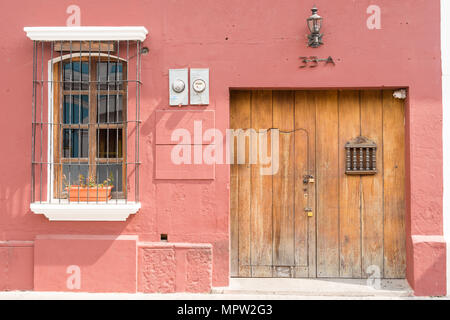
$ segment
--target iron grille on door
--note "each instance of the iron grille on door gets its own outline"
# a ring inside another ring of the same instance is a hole
[[[346,153],[346,169],[345,173],[351,175],[372,175],[377,173],[376,164],[376,151],[377,147],[375,143],[369,139],[362,136],[360,136],[346,143],[345,147]]]
[[[139,144],[141,70],[141,41],[123,40],[119,41],[33,41],[33,80],[32,111],[31,202],[47,202],[66,203],[73,202],[113,203],[139,202]],[[87,189],[87,195],[82,195],[82,189]]]

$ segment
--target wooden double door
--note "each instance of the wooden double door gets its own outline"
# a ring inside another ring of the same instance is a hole
[[[312,278],[319,277],[364,278],[371,275],[386,278],[405,278],[405,127],[404,100],[394,99],[392,90],[273,91],[269,90],[243,91],[237,90],[230,93],[230,125],[238,137],[234,143],[235,149],[240,134],[244,135],[245,147],[245,162],[238,163],[236,152],[231,167],[230,227],[231,239],[231,277],[283,277]],[[376,175],[346,175],[346,143],[357,137],[365,137],[376,143]],[[268,143],[271,163],[251,155],[254,145],[259,152],[263,143]],[[249,133],[247,129],[253,129],[255,133],[267,131],[267,141]],[[272,174],[261,174],[263,167],[273,167]],[[278,129],[278,136],[273,132]]]

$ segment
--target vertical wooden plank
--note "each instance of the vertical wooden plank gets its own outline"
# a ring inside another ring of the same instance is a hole
[[[239,277],[251,277],[251,271],[250,247],[251,235],[251,183],[251,174],[249,154],[251,140],[248,137],[248,145],[245,149],[246,154],[245,163],[238,166],[239,186],[238,185],[239,195],[239,201],[238,203],[239,211]],[[249,129],[252,127],[251,122],[251,91],[245,91],[241,93],[239,104],[239,129]]]
[[[316,207],[315,184],[303,184],[303,177],[306,175],[316,175],[315,168],[315,130],[316,114],[315,93],[306,91],[295,91],[295,98],[295,179],[294,194],[295,220],[295,277],[316,277],[316,216]],[[313,217],[308,217],[304,210],[307,206],[313,210]]]
[[[404,278],[406,266],[405,231],[405,156],[404,105],[404,100],[394,99],[392,90],[387,90],[383,92],[383,142],[384,148],[383,152],[384,168],[384,278]]]
[[[238,180],[239,182],[238,167],[234,156],[230,166],[230,276],[235,277],[239,275],[239,209],[238,205],[239,197]],[[234,129],[239,126],[237,117],[238,103],[238,92],[234,91],[230,92],[230,128]],[[236,144],[233,140],[232,143],[235,151],[236,149]]]
[[[239,199],[238,182],[239,178],[238,173],[238,169],[237,165],[231,165],[230,168],[230,250],[230,277],[237,277],[239,274],[239,210],[238,203]]]
[[[273,174],[273,266],[282,266],[279,268],[274,268],[274,277],[287,277],[291,276],[290,272],[285,272],[291,268],[294,264],[294,171],[295,167],[294,158],[294,144],[295,140],[294,125],[294,93],[291,91],[273,91],[273,127],[279,129],[279,146],[278,150],[272,150],[273,159],[278,156],[278,171]]]
[[[338,160],[339,156],[338,147],[338,110],[337,91],[315,91],[316,99],[316,140],[317,202],[317,277],[339,277],[339,171]]]
[[[252,277],[272,277],[272,183],[272,175],[261,175],[260,168],[267,166],[262,165],[258,158],[258,163],[251,166],[251,251]],[[266,130],[272,127],[272,92],[260,90],[252,92],[251,119],[252,126],[257,132],[261,129]],[[271,141],[269,132],[267,141],[268,145],[267,149],[270,150]],[[258,151],[261,147],[258,141]]]
[[[339,174],[339,224],[340,252],[340,277],[351,278],[361,278],[361,237],[360,228],[361,224],[360,215],[360,176],[356,175],[345,175],[345,169],[346,161],[345,146],[346,142],[360,135],[360,114],[359,91],[349,90],[341,90],[339,94]]]
[[[231,238],[231,264],[232,276],[247,277],[251,277],[250,258],[250,182],[250,165],[248,161],[248,154],[249,146],[245,148],[247,156],[245,164],[237,164],[237,143],[238,137],[234,142],[235,157],[231,166],[230,171],[231,179],[230,183],[231,193],[230,197],[231,217],[231,224],[230,228]],[[233,129],[247,129],[251,127],[250,119],[251,101],[251,91],[232,91],[230,99],[230,127]]]
[[[378,174],[371,176],[361,176],[361,199],[362,239],[362,274],[366,279],[374,270],[368,268],[372,266],[376,266],[383,276],[383,160],[383,121],[382,98],[382,91],[378,90],[361,91],[361,135],[365,136],[374,141],[377,145],[377,166]]]

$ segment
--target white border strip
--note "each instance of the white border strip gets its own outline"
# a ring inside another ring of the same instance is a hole
[[[101,40],[105,41],[110,40],[133,40],[144,41],[148,33],[147,29],[143,26],[104,27],[97,26],[95,27],[82,26],[80,27],[25,27],[24,30],[29,38],[32,40],[43,41],[80,41]]]
[[[450,1],[446,0],[441,0],[441,46],[442,68],[442,92],[443,114],[443,180],[444,178],[443,209],[444,235],[447,246],[447,250],[446,254],[447,260],[447,295],[450,295],[449,291],[450,287],[450,246],[448,245],[450,242],[450,24],[448,21],[450,18]]]

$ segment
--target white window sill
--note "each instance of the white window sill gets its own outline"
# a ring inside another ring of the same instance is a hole
[[[123,203],[117,203],[106,203],[102,204],[92,203],[73,203],[67,204],[61,203],[31,203],[30,206],[31,211],[36,214],[43,214],[51,221],[126,221],[130,214],[134,214],[141,208],[141,204],[133,202]]]
[[[145,41],[148,31],[144,26],[128,26],[116,27],[94,26],[77,26],[75,27],[25,27],[24,30],[29,38],[32,40],[43,41],[82,41],[131,40]]]

